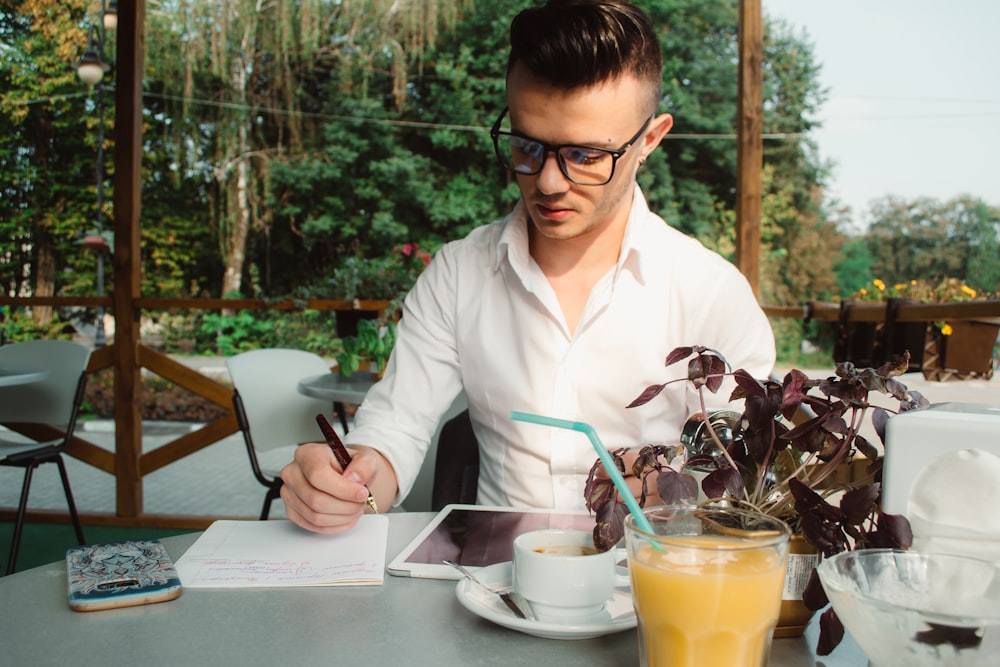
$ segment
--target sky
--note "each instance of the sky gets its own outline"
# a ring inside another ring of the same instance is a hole
[[[889,195],[907,198],[928,197],[945,201],[966,193],[1000,207],[1000,35],[1000,0],[761,0],[765,17],[784,19],[796,34],[812,44],[822,86],[828,89],[827,100],[815,118],[824,126],[811,134],[818,144],[820,159],[834,162],[828,193],[852,209],[852,220],[863,225],[870,201]]]

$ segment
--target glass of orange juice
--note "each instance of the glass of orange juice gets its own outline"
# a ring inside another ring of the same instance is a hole
[[[640,663],[644,667],[704,667],[712,664],[733,667],[764,667],[768,661],[773,631],[778,621],[791,530],[784,522],[753,511],[716,505],[704,506],[668,506],[643,510],[653,532],[640,529],[633,516],[626,517],[625,530],[633,599],[638,622]]]

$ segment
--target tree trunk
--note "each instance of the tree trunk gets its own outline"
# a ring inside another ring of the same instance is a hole
[[[240,292],[242,284],[242,276],[246,255],[246,246],[252,219],[252,215],[249,192],[250,184],[250,159],[244,156],[237,163],[236,170],[237,176],[235,184],[235,210],[231,211],[232,224],[225,261],[226,265],[223,281],[223,295]],[[239,129],[241,148],[246,149],[245,143],[247,130],[245,125],[241,125]]]
[[[33,296],[42,297],[54,296],[54,286],[56,271],[56,262],[53,245],[47,230],[41,226],[37,226],[35,239],[37,254],[35,267],[36,273],[34,280]],[[50,324],[53,317],[53,310],[52,306],[34,305],[32,309],[32,318],[35,325],[42,327],[46,327]]]

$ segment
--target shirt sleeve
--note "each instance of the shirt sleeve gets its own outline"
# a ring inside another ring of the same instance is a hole
[[[397,328],[397,339],[383,378],[369,392],[355,416],[354,426],[344,440],[349,444],[361,444],[375,448],[389,461],[396,475],[398,493],[394,504],[398,505],[409,493],[419,473],[434,433],[442,417],[460,392],[462,385],[455,336],[455,288],[458,278],[452,251],[445,245],[421,274],[404,302],[403,313]]]

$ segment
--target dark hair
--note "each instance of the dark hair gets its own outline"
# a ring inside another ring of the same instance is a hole
[[[662,82],[663,57],[661,47],[648,14],[638,7],[624,0],[549,0],[545,5],[522,10],[512,21],[510,32],[510,51],[507,70],[508,77],[515,64],[521,63],[534,75],[559,88],[570,89],[590,86],[628,74],[649,82],[653,89],[654,99],[658,101]]]

